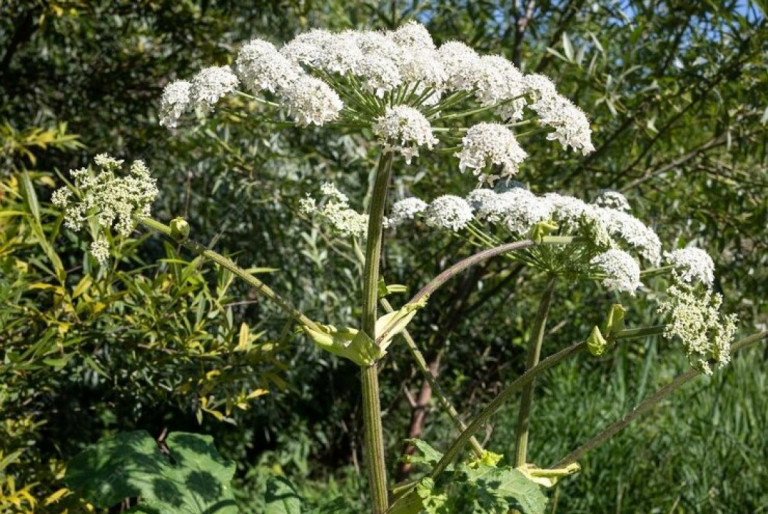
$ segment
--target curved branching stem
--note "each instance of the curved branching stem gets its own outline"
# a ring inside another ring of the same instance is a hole
[[[408,331],[403,329],[402,335],[410,352],[417,364],[425,379],[432,389],[432,391],[445,411],[449,416],[460,433],[466,429],[466,425],[461,419],[458,412],[448,398],[431,372],[425,358]],[[483,448],[473,435],[469,442],[476,457],[482,458],[483,454]],[[394,311],[390,303],[383,297],[380,302],[385,310],[389,313]]]
[[[545,236],[538,243],[530,239],[509,243],[503,244],[496,247],[481,251],[457,262],[435,277],[412,297],[404,306],[415,306],[419,305],[421,301],[427,298],[443,285],[455,276],[470,267],[493,257],[510,252],[530,248],[539,244],[551,245],[564,244],[569,244],[581,241],[581,238],[577,236]],[[386,332],[377,335],[376,343],[379,344],[389,334]]]
[[[576,461],[586,453],[596,448],[641,416],[647,412],[683,385],[702,374],[699,370],[692,369],[674,379],[674,380],[645,399],[633,410],[620,419],[609,426],[552,466],[552,468],[564,467],[571,463]],[[763,331],[747,337],[731,345],[731,353],[753,345],[768,338],[768,331]]]
[[[529,345],[526,364],[526,371],[534,368],[539,362],[546,329],[546,322],[554,293],[555,277],[551,276],[548,280],[546,288],[542,296],[531,333],[531,339]],[[516,435],[516,445],[515,468],[526,463],[531,409],[533,401],[533,393],[536,381],[532,380],[522,388]]]
[[[256,277],[236,264],[230,259],[190,239],[179,240],[173,237],[169,226],[150,218],[140,218],[139,223],[143,226],[161,233],[167,236],[193,252],[212,261],[236,275],[254,288],[258,293],[272,301],[284,312],[299,323],[303,327],[319,330],[318,325],[297,309],[287,300],[282,297]]]
[[[550,245],[575,243],[581,239],[577,236],[544,236],[540,243],[528,239],[505,244],[479,252],[456,263],[435,277],[419,291],[409,300],[408,304],[416,304],[425,297],[433,293],[457,274],[472,266],[496,256],[510,252],[530,248],[539,244],[550,244]]]

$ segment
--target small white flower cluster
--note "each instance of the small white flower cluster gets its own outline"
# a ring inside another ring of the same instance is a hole
[[[387,221],[385,226],[389,228],[397,227],[406,221],[422,217],[427,225],[434,228],[445,229],[457,232],[466,227],[473,218],[473,211],[471,205],[463,198],[451,194],[438,197],[428,204],[420,199],[415,197],[407,198],[394,203],[391,210],[391,216]]]
[[[707,374],[712,374],[711,360],[720,368],[730,362],[730,346],[735,334],[737,319],[735,315],[722,315],[719,311],[723,297],[707,288],[703,295],[682,284],[668,287],[669,300],[659,303],[659,312],[668,315],[669,321],[664,330],[664,336],[669,339],[678,338],[682,341],[692,366]]]
[[[558,94],[554,86],[549,79],[540,75],[525,76],[527,91],[535,100],[531,107],[539,116],[542,124],[556,129],[546,137],[550,140],[557,140],[564,148],[569,146],[585,155],[595,150],[591,140],[591,129],[586,115],[568,99]]]
[[[211,67],[201,70],[190,82],[181,80],[173,82],[166,87],[162,96],[160,110],[160,124],[171,128],[176,127],[181,116],[188,110],[195,110],[204,114],[210,111],[222,96],[235,90],[238,84],[238,79],[228,66]]]
[[[405,222],[406,221],[415,219],[417,215],[425,211],[428,206],[424,201],[416,197],[410,197],[394,203],[388,220],[386,226],[388,227],[395,227]]]
[[[497,178],[509,178],[518,172],[519,166],[527,156],[526,152],[521,148],[511,130],[501,124],[487,123],[479,123],[470,128],[462,140],[462,150],[455,155],[460,159],[459,168],[462,173],[468,168],[473,168],[475,175],[479,177],[480,182],[487,182],[492,185]],[[481,173],[489,164],[502,166],[501,175]]]
[[[431,202],[424,211],[424,218],[427,225],[436,228],[448,229],[456,232],[466,227],[469,222],[473,219],[472,209],[468,202],[462,198],[452,195],[442,195]]]
[[[321,187],[321,193],[325,198],[319,203],[309,195],[300,201],[300,211],[307,215],[319,217],[342,236],[365,237],[367,230],[369,217],[350,208],[348,197],[337,189],[332,183],[326,182]]]
[[[696,248],[685,248],[666,253],[665,256],[666,261],[673,267],[673,273],[676,279],[691,284],[695,281],[709,287],[714,283],[714,262],[706,251]]]
[[[105,154],[95,156],[94,162],[100,170],[95,175],[87,168],[69,171],[80,198],[75,198],[72,192],[65,187],[55,191],[52,197],[52,203],[65,211],[64,223],[67,228],[78,231],[84,227],[90,216],[95,216],[100,226],[106,229],[113,227],[123,236],[128,236],[136,226],[136,218],[150,217],[150,208],[158,193],[156,182],[143,162],[139,160],[132,163],[126,176],[117,176],[116,173],[121,167],[124,161],[115,159]],[[109,256],[109,246],[106,239],[99,239],[91,244],[91,253],[103,264]]]
[[[628,253],[624,251],[616,249],[611,249],[593,258],[591,264],[601,270],[605,275],[603,285],[609,289],[626,292],[634,296],[635,292],[642,284],[640,281],[640,269],[636,260]]]
[[[405,105],[399,105],[392,107],[387,107],[386,113],[375,121],[372,127],[373,131],[384,143],[385,149],[398,152],[404,156],[406,163],[410,164],[412,158],[419,155],[418,150],[419,146],[426,146],[430,149],[439,141],[433,136],[430,123],[424,115],[416,109]]]
[[[602,190],[594,200],[592,204],[599,206],[629,213],[631,210],[629,203],[624,195],[618,192],[610,190]]]

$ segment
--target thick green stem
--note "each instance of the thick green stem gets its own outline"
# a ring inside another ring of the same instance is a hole
[[[425,379],[432,389],[432,391],[459,431],[460,432],[466,429],[466,425],[461,419],[458,412],[451,403],[430,370],[425,358],[408,331],[403,329],[402,335],[410,352],[417,364]],[[482,458],[483,452],[483,448],[473,435],[469,440],[473,451],[478,458]],[[393,312],[393,308],[384,297],[380,301],[382,305],[387,312]]]
[[[377,311],[379,269],[382,244],[383,216],[391,174],[393,157],[392,152],[386,152],[381,155],[375,179],[370,208],[363,280],[362,319],[362,330],[374,340],[376,336],[375,329]],[[363,409],[365,458],[369,479],[373,513],[377,514],[385,512],[388,506],[387,479],[379,396],[378,372],[375,364],[361,369],[363,396]]]
[[[593,437],[577,449],[572,452],[551,467],[556,468],[564,467],[571,463],[576,461],[584,454],[596,448],[648,411],[686,383],[702,374],[699,370],[692,369],[674,379],[674,380],[645,399],[632,411]],[[732,352],[748,347],[768,338],[768,331],[763,331],[747,337],[730,346]]]
[[[532,369],[539,363],[545,332],[546,323],[554,291],[555,277],[551,276],[548,281],[545,291],[541,299],[531,334],[526,365],[526,371]],[[533,400],[535,381],[532,380],[522,388],[521,401],[518,414],[515,467],[518,467],[526,463],[531,409]]]
[[[253,287],[260,294],[273,301],[283,311],[302,325],[319,331],[317,324],[276,293],[269,287],[253,275],[236,264],[230,259],[190,239],[177,240],[177,242],[186,248],[218,264],[240,278]],[[159,232],[169,237],[173,237],[170,227],[151,218],[142,218],[138,220],[143,226]]]

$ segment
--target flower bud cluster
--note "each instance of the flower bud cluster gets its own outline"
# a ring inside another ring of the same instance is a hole
[[[94,216],[102,228],[107,229],[114,227],[120,235],[128,236],[136,226],[136,218],[150,217],[150,208],[158,193],[155,180],[150,175],[148,169],[140,159],[131,164],[127,175],[121,176],[116,175],[124,162],[100,153],[94,160],[98,171],[94,174],[88,167],[70,171],[76,189],[78,193],[77,197],[66,187],[59,189],[53,193],[52,203],[65,211],[64,223],[67,228],[78,231],[85,227],[88,219]],[[109,246],[106,239],[101,238],[91,244],[91,253],[102,263],[107,260],[109,253]]]
[[[342,236],[366,237],[369,216],[361,214],[349,207],[348,197],[337,189],[332,183],[326,182],[321,187],[322,198],[320,202],[308,195],[300,201],[300,210],[305,214],[319,218]]]
[[[730,362],[730,346],[735,336],[737,319],[735,315],[724,315],[719,312],[723,297],[707,288],[702,292],[681,283],[667,289],[668,299],[659,303],[659,312],[669,317],[663,335],[669,339],[679,338],[683,344],[692,366],[707,374],[713,374],[711,362],[720,368]]]

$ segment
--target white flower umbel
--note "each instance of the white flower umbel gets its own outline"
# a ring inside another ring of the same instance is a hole
[[[730,362],[730,348],[736,329],[736,317],[732,315],[721,315],[719,311],[723,298],[709,289],[705,289],[703,294],[684,284],[678,284],[668,288],[669,299],[659,303],[658,311],[668,317],[668,323],[665,328],[664,335],[667,339],[679,338],[682,342],[692,366],[708,374],[712,373],[711,361],[721,367]]]
[[[210,67],[202,70],[191,80],[190,94],[190,98],[193,105],[203,113],[209,112],[222,96],[235,90],[239,82],[237,77],[228,66],[223,66],[219,67]]]
[[[182,81],[175,81],[166,86],[161,99],[160,112],[160,125],[170,128],[176,127],[180,118],[190,106],[191,102],[190,96],[191,82],[180,80]]]
[[[395,202],[392,207],[389,220],[387,227],[392,228],[397,226],[403,223],[407,220],[413,220],[419,214],[423,212],[427,209],[427,203],[416,197],[411,197]]]
[[[235,69],[241,81],[245,88],[255,93],[265,90],[272,93],[293,83],[304,73],[300,67],[279,53],[272,43],[255,38],[241,48],[236,59]]]
[[[480,123],[471,127],[462,139],[462,150],[455,155],[459,158],[459,169],[463,173],[466,168],[471,168],[480,181],[492,183],[496,178],[509,178],[518,172],[519,166],[527,156],[526,152],[521,148],[512,132],[503,125],[491,123]],[[500,175],[483,173],[486,167],[494,164],[502,167]]]
[[[128,236],[136,226],[137,218],[149,217],[150,208],[158,193],[155,180],[150,176],[150,172],[142,161],[133,161],[126,176],[116,176],[124,161],[114,159],[105,154],[95,156],[94,161],[99,170],[96,174],[85,168],[70,171],[75,187],[79,194],[78,198],[65,188],[58,189],[53,196],[53,204],[65,210],[65,226],[73,230],[79,230],[85,227],[89,217],[94,217],[103,229],[115,228],[122,236]],[[109,255],[106,239],[98,239],[91,247],[93,255],[101,262]]]
[[[306,126],[310,124],[321,126],[337,119],[344,105],[336,92],[327,84],[319,79],[305,75],[289,85],[279,93],[287,109],[299,125]]]
[[[397,105],[393,107],[388,107],[384,115],[378,118],[372,126],[372,130],[384,144],[385,148],[402,154],[409,165],[412,158],[419,155],[419,147],[424,146],[431,150],[438,141],[432,133],[432,128],[426,117],[417,109],[403,105]]]
[[[623,251],[615,249],[611,249],[606,252],[596,256],[591,260],[591,264],[604,274],[605,277],[602,282],[606,288],[622,292],[626,292],[634,296],[636,290],[642,286],[640,279],[640,269],[638,264],[634,258],[629,254]]]
[[[617,191],[605,190],[600,192],[593,202],[594,205],[601,207],[613,209],[627,213],[631,212],[631,208],[625,196]]]
[[[317,217],[330,226],[342,236],[366,237],[369,216],[357,212],[349,207],[348,197],[337,189],[332,183],[326,182],[321,186],[321,192],[324,197],[320,202],[309,196],[300,201],[300,208],[303,213]]]
[[[451,195],[443,195],[432,201],[424,212],[425,222],[431,227],[448,229],[454,231],[458,231],[464,228],[473,218],[472,209],[468,202],[462,198]]]
[[[699,282],[709,287],[713,284],[714,278],[714,262],[706,251],[696,248],[685,248],[666,253],[665,258],[668,263],[673,266],[673,273],[677,279],[690,284],[694,282]]]

